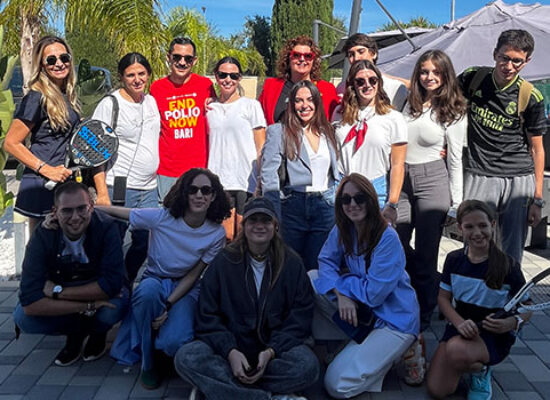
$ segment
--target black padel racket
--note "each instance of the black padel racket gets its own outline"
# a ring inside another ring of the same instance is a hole
[[[109,161],[117,152],[119,142],[118,138],[111,127],[100,120],[89,119],[84,121],[76,127],[72,136],[67,146],[67,151],[64,164],[68,169],[69,165],[73,165],[70,169],[76,172],[79,177],[79,169],[98,167]],[[50,180],[44,186],[51,191],[58,183]]]
[[[514,314],[522,313],[530,311],[536,311],[550,308],[550,268],[547,268],[528,281],[504,307],[504,309],[494,314],[493,318],[504,318]]]

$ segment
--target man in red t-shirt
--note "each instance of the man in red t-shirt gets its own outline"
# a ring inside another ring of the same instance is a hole
[[[189,169],[196,167],[207,167],[207,127],[204,104],[206,99],[215,96],[212,82],[208,78],[192,73],[192,68],[197,63],[196,48],[192,40],[187,38],[177,37],[170,44],[167,60],[170,67],[170,74],[166,77],[155,81],[151,86],[150,93],[156,100],[161,115],[161,128],[159,144],[159,152],[160,162],[157,174],[159,201],[162,201],[176,179]]]

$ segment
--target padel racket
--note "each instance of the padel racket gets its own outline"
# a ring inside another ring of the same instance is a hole
[[[84,121],[76,127],[72,136],[67,146],[67,150],[64,164],[66,168],[73,165],[70,169],[76,172],[78,178],[80,169],[98,167],[109,161],[116,153],[119,143],[118,138],[111,127],[100,120],[89,119]],[[44,185],[48,190],[52,190],[58,183],[50,180]]]
[[[524,312],[542,310],[550,308],[550,268],[547,268],[528,281],[503,308],[492,317],[497,319]]]

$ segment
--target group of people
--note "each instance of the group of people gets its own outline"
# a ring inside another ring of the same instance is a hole
[[[526,315],[497,319],[490,318],[525,281],[519,267],[528,226],[539,223],[542,206],[544,108],[541,94],[518,74],[533,54],[534,42],[528,31],[514,30],[501,33],[494,51],[495,68],[469,68],[457,77],[450,59],[443,51],[431,50],[420,55],[409,81],[386,76],[376,67],[377,42],[362,33],[350,36],[343,49],[352,64],[346,80],[337,88],[320,78],[320,50],[309,36],[289,39],[279,55],[277,77],[266,79],[258,101],[243,96],[239,85],[243,72],[238,59],[224,56],[214,67],[217,94],[211,81],[192,72],[198,56],[192,40],[175,37],[167,52],[170,75],[154,82],[145,94],[152,68],[141,53],[126,54],[117,65],[122,87],[100,101],[92,117],[112,125],[121,142],[116,158],[108,167],[92,171],[95,200],[85,186],[69,180],[72,171],[62,164],[70,131],[80,118],[70,46],[61,38],[47,36],[34,45],[30,92],[23,98],[3,146],[26,166],[14,209],[29,218],[32,235],[25,256],[15,323],[25,332],[67,335],[67,343],[54,362],[62,366],[100,358],[106,350],[106,333],[116,322],[123,321],[109,354],[123,364],[141,363],[141,384],[148,389],[160,386],[159,355],[174,357],[176,371],[208,398],[292,398],[317,380],[320,369],[310,341],[314,315],[334,330],[334,338],[348,338],[328,366],[323,383],[331,396],[344,399],[368,391],[380,391],[385,375],[396,362],[405,360],[407,384],[417,385],[425,381],[426,367],[422,332],[428,328],[436,304],[449,322],[426,377],[429,392],[440,399],[454,392],[463,373],[470,373],[470,399],[491,398],[490,366],[504,360]],[[436,267],[443,224],[448,216],[456,216],[466,247],[448,255],[440,281]],[[121,246],[128,223],[132,243],[124,256]],[[47,179],[60,183],[54,193],[43,187]],[[145,260],[146,266],[138,286],[132,284]]]

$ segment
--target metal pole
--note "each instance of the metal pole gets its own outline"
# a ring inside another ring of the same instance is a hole
[[[348,36],[350,36],[358,32],[360,23],[360,18],[362,10],[361,3],[363,2],[360,0],[354,0],[352,6]],[[344,63],[342,79],[345,80],[349,71],[350,65],[346,55],[344,55]]]
[[[452,23],[455,19],[455,0],[451,0],[451,21]]]
[[[313,40],[316,45],[320,44],[319,43],[319,25],[320,21],[316,19],[316,20],[313,21]]]
[[[385,7],[380,0],[375,0],[385,13],[398,28],[402,33],[405,37],[408,42],[410,43],[413,48],[413,52],[419,49],[412,41],[408,35],[400,25],[393,17]]]

